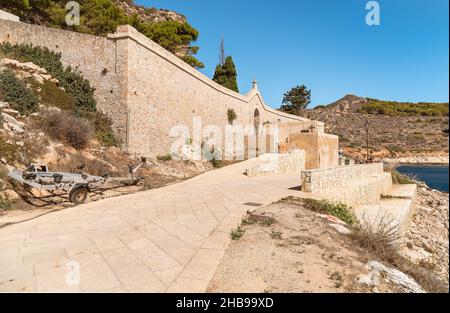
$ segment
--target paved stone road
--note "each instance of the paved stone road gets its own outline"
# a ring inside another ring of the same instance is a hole
[[[201,175],[185,182],[167,187],[86,204],[40,217],[33,220],[0,229],[0,291],[39,291],[144,292],[204,292],[230,240],[229,233],[240,221],[244,213],[253,207],[244,204],[250,202],[268,204],[290,194],[299,193],[289,188],[298,187],[299,175],[290,175],[249,178],[242,174],[244,169],[255,160],[250,160]],[[79,283],[76,284],[77,273],[79,271]]]

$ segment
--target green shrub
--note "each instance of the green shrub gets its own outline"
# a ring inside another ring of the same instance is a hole
[[[273,229],[270,235],[272,239],[279,240],[283,239],[282,238],[282,232],[278,231],[276,231]]]
[[[403,152],[405,150],[401,147],[396,145],[390,145],[385,148],[392,153],[392,152],[395,153]]]
[[[14,161],[16,156],[17,156],[18,150],[17,146],[16,146],[13,144],[8,143],[4,138],[0,136],[0,156],[5,158],[8,162]]]
[[[0,194],[0,211],[4,211],[12,209],[12,204],[9,198],[1,193]]]
[[[306,207],[307,208],[315,212],[327,214],[334,216],[338,218],[346,223],[350,225],[355,224],[356,218],[352,212],[350,207],[345,204],[341,202],[336,203],[326,200],[302,199]]]
[[[105,114],[99,111],[95,112],[80,112],[79,117],[89,120],[93,128],[95,133],[95,137],[104,145],[108,147],[120,147],[121,143],[119,139],[116,136],[112,129],[112,122],[110,118]]]
[[[0,73],[0,97],[5,101],[9,103],[11,108],[18,110],[23,115],[37,111],[38,101],[36,97],[30,89],[23,82],[16,78],[15,74],[11,71],[7,70]]]
[[[168,161],[172,160],[172,155],[169,153],[165,155],[161,155],[157,156],[157,160],[162,161]]]
[[[413,177],[407,176],[409,175],[402,174],[395,170],[391,170],[392,179],[394,184],[415,184],[416,182]]]
[[[210,162],[214,168],[219,168],[223,167],[223,161],[221,160],[219,160],[215,158],[212,158]]]
[[[361,113],[376,114],[380,114],[394,116],[449,116],[449,103],[428,103],[422,102],[416,103],[404,102],[386,101],[375,99],[368,99],[367,103],[362,105],[362,106],[358,111]]]
[[[68,95],[65,91],[59,88],[55,83],[48,81],[44,81],[43,85],[37,83],[37,82],[33,84],[33,89],[35,93],[39,95],[40,103],[46,106],[51,107],[55,107],[70,111],[74,108],[75,104],[75,100],[72,96]]]
[[[40,47],[29,44],[18,44],[12,45],[9,43],[2,43],[0,46],[0,52],[1,52],[9,57],[20,61],[21,62],[31,62],[47,70],[49,74],[58,79],[62,87],[65,89],[66,93],[74,98],[74,111],[96,111],[96,102],[94,96],[94,88],[91,86],[89,81],[84,78],[78,69],[74,69],[70,67],[64,68],[61,62],[61,54],[51,51],[45,47]]]
[[[39,94],[43,103],[49,106],[54,106],[65,110],[74,112],[79,117],[89,120],[93,126],[96,136],[105,146],[120,146],[120,142],[116,137],[111,127],[112,123],[110,119],[104,114],[97,111],[94,95],[94,89],[78,70],[70,67],[64,68],[61,62],[61,54],[51,51],[47,48],[24,44],[11,45],[10,43],[2,43],[0,46],[0,52],[8,56],[9,58],[16,59],[22,62],[31,62],[47,70],[49,74],[58,79],[65,92],[55,84],[48,81],[38,88],[42,89],[39,93],[35,87],[35,92]]]
[[[230,233],[230,238],[233,240],[238,240],[242,237],[245,232],[245,230],[243,230],[241,226],[239,226],[235,229],[232,229]]]
[[[233,121],[237,119],[237,115],[234,109],[229,108],[227,111],[227,114],[228,122],[231,126],[233,123]]]

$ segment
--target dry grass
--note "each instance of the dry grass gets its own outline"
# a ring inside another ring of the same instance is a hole
[[[376,223],[369,223],[367,219],[363,216],[360,221],[355,226],[350,236],[352,240],[362,248],[375,254],[382,260],[390,264],[399,270],[415,279],[418,284],[428,292],[439,293],[448,293],[448,288],[447,284],[431,271],[420,264],[415,264],[408,259],[401,255],[400,250],[401,238],[398,233],[398,225],[396,221],[386,215],[377,217]]]
[[[92,129],[88,121],[78,117],[76,117],[70,113],[63,111],[55,111],[48,111],[44,116],[40,117],[38,122],[40,126],[51,138],[63,141],[74,148],[80,150],[87,147],[92,137]]]
[[[355,224],[353,231],[351,235],[352,239],[356,241],[362,248],[378,252],[376,253],[386,258],[396,254],[399,248],[400,237],[398,233],[398,225],[395,220],[385,215],[377,216],[375,223],[370,221],[364,216]]]

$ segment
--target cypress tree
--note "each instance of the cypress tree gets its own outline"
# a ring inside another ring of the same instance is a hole
[[[231,56],[228,56],[225,60],[224,64],[222,66],[221,64],[217,65],[213,79],[214,81],[227,88],[234,91],[239,92],[237,81],[237,72],[233,61]]]

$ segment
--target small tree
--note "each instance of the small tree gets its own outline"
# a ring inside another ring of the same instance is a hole
[[[237,118],[237,115],[234,109],[229,108],[227,111],[227,116],[229,124],[232,125],[234,120],[238,119]]]
[[[293,88],[289,91],[284,94],[283,99],[283,104],[279,110],[292,114],[299,115],[300,111],[306,108],[310,104],[311,100],[311,91],[307,89],[306,85],[300,85],[302,86],[297,86]]]
[[[237,81],[237,72],[233,61],[231,56],[227,56],[223,65],[217,65],[213,79],[214,81],[227,88],[234,91],[239,92]]]

